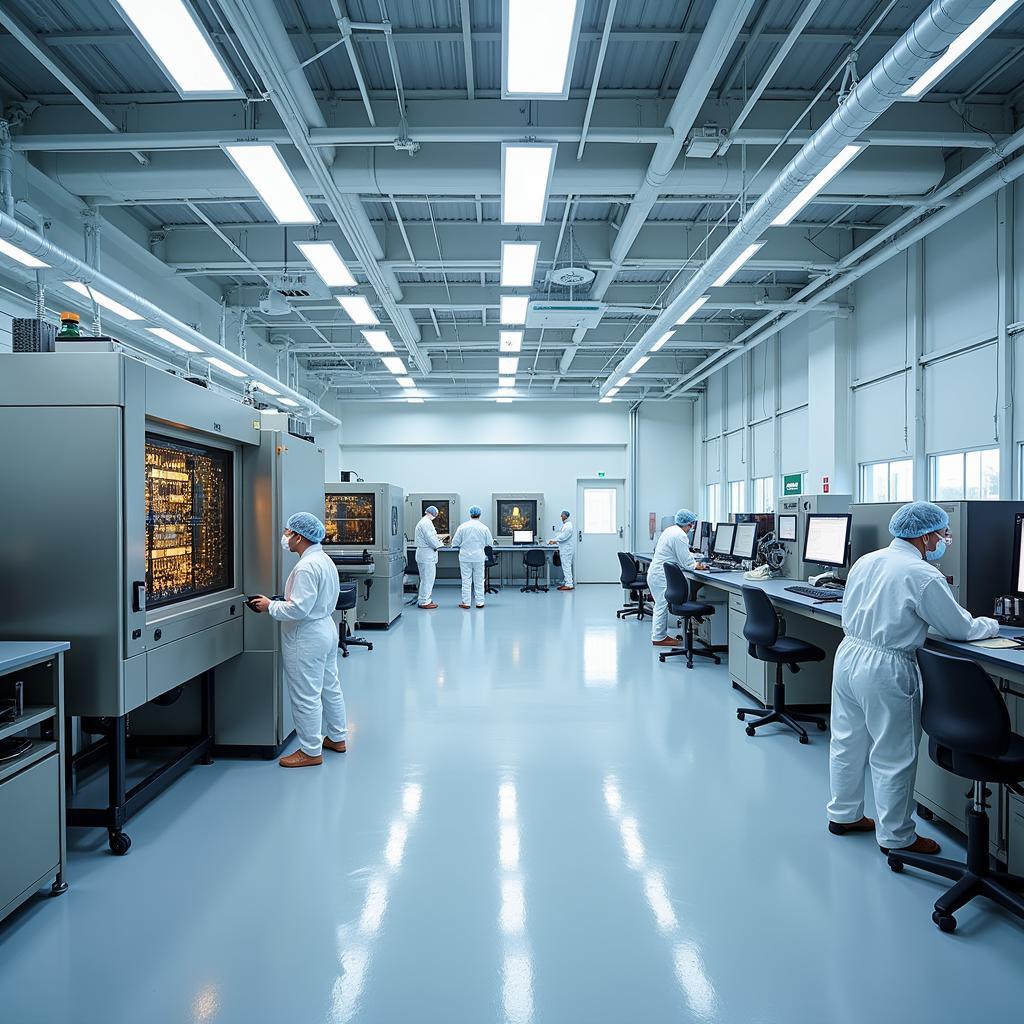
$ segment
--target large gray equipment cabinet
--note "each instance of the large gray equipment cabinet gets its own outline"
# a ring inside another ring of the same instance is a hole
[[[461,521],[460,495],[456,493],[425,492],[423,493],[410,493],[405,496],[404,533],[407,544],[412,544],[415,540],[415,528],[425,513],[426,508],[432,505],[439,510],[434,523],[435,529],[439,536],[449,535],[453,534]]]
[[[803,560],[804,548],[806,538],[807,516],[811,514],[827,514],[834,515],[845,514],[850,511],[851,496],[834,494],[807,494],[784,497],[778,501],[778,516],[796,516],[796,541],[783,541],[786,552],[786,559],[782,571],[783,577],[802,581],[826,571],[823,566]]]
[[[540,543],[540,536],[546,522],[544,505],[545,501],[544,494],[537,492],[491,493],[491,521],[487,523],[498,545],[512,545],[514,530],[533,530],[536,543]]]

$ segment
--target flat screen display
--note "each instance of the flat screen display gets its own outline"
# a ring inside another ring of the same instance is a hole
[[[533,499],[501,499],[496,501],[497,509],[497,521],[495,534],[499,536],[513,536],[516,531],[530,530],[536,535],[537,529],[537,501]]]
[[[736,558],[743,560],[752,560],[754,556],[755,544],[757,532],[757,523],[741,523],[736,525],[735,534],[731,554]]]
[[[438,512],[433,524],[436,532],[440,537],[451,533],[450,524],[450,501],[445,499],[425,499],[421,501],[421,517],[426,514],[426,509],[432,505],[437,508]]]
[[[729,523],[718,523],[716,529],[714,541],[713,551],[716,556],[730,556],[732,553],[732,548],[735,530],[735,524]]]
[[[795,542],[797,539],[797,515],[781,514],[778,517],[778,540],[785,541]]]
[[[534,543],[534,532],[531,530],[517,530],[513,532],[513,544],[528,545]]]
[[[807,519],[804,552],[804,561],[834,567],[844,567],[846,563],[847,551],[850,530],[851,516],[847,514],[838,515],[808,514]]]
[[[327,493],[325,497],[325,525],[326,533],[324,544],[331,545],[356,545],[369,548],[376,544],[375,527],[375,495],[362,493]]]

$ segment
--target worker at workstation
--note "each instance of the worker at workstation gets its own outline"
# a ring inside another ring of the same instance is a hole
[[[559,557],[563,573],[563,584],[558,587],[558,591],[570,591],[574,589],[573,563],[576,544],[576,531],[569,510],[563,509],[560,514],[562,524],[555,538],[549,541],[549,545],[557,545],[559,549]]]
[[[468,610],[475,594],[477,608],[483,608],[485,604],[484,579],[485,548],[494,544],[493,537],[488,527],[481,522],[482,510],[478,505],[472,505],[469,510],[470,519],[459,526],[452,538],[451,547],[458,549],[462,586],[460,609]]]
[[[911,502],[898,509],[888,525],[893,541],[888,547],[861,557],[853,566],[846,584],[842,620],[845,636],[837,652],[834,665],[831,713],[829,831],[836,835],[874,831],[881,850],[904,849],[925,854],[938,854],[940,846],[931,839],[917,836],[911,811],[920,737],[921,681],[914,653],[924,644],[929,626],[943,637],[960,642],[997,636],[999,624],[992,618],[974,618],[957,603],[944,576],[935,565],[952,542],[947,512],[932,502]],[[865,772],[870,769],[879,824],[864,816]]]
[[[681,641],[667,634],[668,606],[665,596],[667,583],[664,568],[665,562],[673,562],[684,570],[692,570],[698,567],[690,548],[689,539],[697,521],[697,516],[688,509],[679,509],[675,514],[674,523],[664,530],[659,537],[647,574],[648,585],[654,600],[654,608],[652,618],[652,642],[655,647],[677,647]]]
[[[321,765],[323,747],[341,753],[346,751],[347,727],[346,709],[338,673],[338,629],[332,617],[337,605],[340,587],[337,567],[320,546],[326,532],[323,523],[311,513],[299,512],[289,517],[280,542],[285,551],[299,555],[298,561],[287,578],[283,600],[273,600],[261,595],[249,600],[250,607],[281,622],[281,638],[284,678],[291,702],[300,749],[278,761],[282,767],[293,768]]]
[[[426,508],[425,513],[415,527],[415,554],[419,575],[418,607],[427,610],[437,609],[437,604],[432,601],[432,591],[436,576],[439,549],[443,546],[443,542],[436,532],[434,521],[438,514],[437,506],[431,505]]]

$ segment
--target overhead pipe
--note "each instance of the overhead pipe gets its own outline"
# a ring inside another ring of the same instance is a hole
[[[122,303],[141,315],[151,325],[161,326],[202,349],[204,353],[222,358],[245,373],[254,381],[261,382],[308,408],[316,417],[340,426],[339,420],[305,396],[236,354],[209,339],[191,326],[181,321],[158,306],[54,244],[6,213],[0,212],[0,238],[44,262],[64,279],[78,281]],[[126,329],[138,333],[144,329],[128,324]]]
[[[689,279],[673,289],[665,309],[608,376],[601,389],[603,395],[636,359],[647,353],[657,337],[673,328],[680,315],[753,243],[759,241],[777,215],[849,144],[875,123],[990,4],[991,0],[935,0],[869,73],[854,87],[847,99],[801,149],[763,193],[706,261]]]

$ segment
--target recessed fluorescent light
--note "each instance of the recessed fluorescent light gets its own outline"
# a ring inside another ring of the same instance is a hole
[[[280,404],[290,407],[298,407],[300,403],[290,398],[284,397],[278,399]]]
[[[407,397],[406,401],[411,404],[422,404],[425,400],[421,397]]]
[[[599,399],[600,404],[607,404],[612,402],[614,400],[610,397],[606,396]]]
[[[408,376],[408,371],[402,359],[396,356],[383,357],[382,361],[386,368],[393,374],[397,376]]]
[[[373,351],[379,353],[387,353],[394,352],[394,348],[386,331],[380,330],[365,330],[360,332]]]
[[[533,282],[540,243],[530,242],[502,242],[501,277],[500,284],[504,287],[530,287]]]
[[[415,389],[415,381],[410,377],[398,377],[397,382],[399,386],[405,389]]]
[[[500,322],[508,325],[525,324],[529,300],[527,296],[500,296]]]
[[[4,240],[0,239],[0,253],[9,257],[19,263],[29,268],[35,269],[48,267],[48,264]]]
[[[773,226],[786,226],[795,218],[796,214],[806,206],[822,189],[833,178],[864,149],[863,145],[847,145],[820,171],[812,179],[784,209],[771,222]]]
[[[712,286],[719,287],[726,285],[743,264],[747,262],[764,244],[764,242],[758,242],[747,246],[743,251],[715,281]]]
[[[498,388],[514,388],[515,386],[516,380],[514,376],[499,376],[498,381]]]
[[[331,288],[355,286],[356,282],[348,267],[331,241],[308,241],[295,243],[297,247],[311,265],[327,287]]]
[[[529,98],[564,99],[568,97],[573,63],[576,54],[583,0],[503,0],[503,57],[502,98]]]
[[[356,325],[379,325],[379,320],[373,312],[367,299],[361,295],[344,295],[336,297],[338,302]]]
[[[516,357],[499,357],[498,362],[498,372],[500,376],[514,376],[517,372],[519,359]]]
[[[969,25],[949,46],[938,60],[928,68],[926,72],[904,92],[904,96],[910,98],[918,98],[925,92],[956,63],[1016,4],[1019,0],[996,0]]]
[[[204,27],[182,0],[114,0],[126,21],[162,68],[184,98],[206,98],[240,96],[241,92],[212,43]]]
[[[629,371],[630,374],[636,373],[640,369],[649,361],[650,356],[644,356],[636,361]]]
[[[651,351],[654,352],[660,351],[672,336],[674,332],[670,331],[662,335],[652,347]]]
[[[620,391],[619,387],[613,387],[608,390],[607,396],[613,397]]]
[[[553,143],[502,143],[502,174],[501,183],[502,205],[502,223],[511,224],[540,225],[544,223],[549,186],[553,170],[557,145]]]
[[[623,376],[618,380],[616,384],[616,388],[620,388],[627,385],[631,378],[628,376]]]
[[[154,335],[186,352],[195,353],[202,351],[199,347],[164,328],[147,328],[148,332]]]
[[[268,396],[276,397],[280,396],[280,392],[261,382],[255,381],[253,386]]]
[[[246,376],[246,374],[220,358],[208,355],[207,360],[210,364],[231,376],[239,378]]]
[[[142,316],[115,300],[77,281],[64,281],[65,285],[86,298],[95,300],[96,304],[106,309],[125,320],[134,321],[143,320]]]
[[[495,399],[496,402],[504,404],[510,403],[514,400],[512,397],[500,396]]]
[[[301,192],[275,145],[263,143],[234,143],[224,145],[224,150],[257,192],[277,222],[281,224],[317,224],[319,220]]]
[[[688,322],[691,317],[710,299],[710,295],[703,295],[693,302],[683,313],[676,322],[676,326],[680,326]]]
[[[517,353],[521,351],[523,335],[523,331],[499,331],[499,350],[504,353]]]

